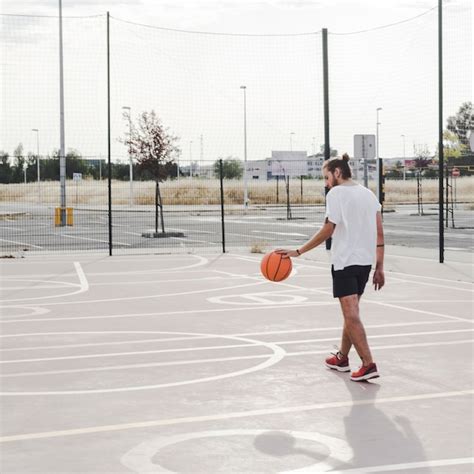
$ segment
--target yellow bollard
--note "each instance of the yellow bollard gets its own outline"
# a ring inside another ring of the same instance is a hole
[[[69,226],[73,226],[73,208],[69,207],[67,207],[66,209],[65,207],[66,215],[66,225]],[[55,226],[61,226],[61,216],[63,210],[64,212],[64,208],[58,207],[56,208],[55,209]]]

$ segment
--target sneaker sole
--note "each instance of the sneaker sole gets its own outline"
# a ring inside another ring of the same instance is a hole
[[[334,365],[329,365],[331,364],[326,363],[326,365],[328,368],[342,372],[348,372],[351,370],[349,366],[343,367],[338,366]]]
[[[364,375],[360,377],[352,377],[351,375],[351,380],[354,381],[363,381],[368,380],[374,378],[378,378],[379,376],[378,372],[371,372],[371,373]]]

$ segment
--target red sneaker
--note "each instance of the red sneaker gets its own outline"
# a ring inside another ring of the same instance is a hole
[[[377,367],[375,363],[372,363],[367,366],[363,366],[358,369],[357,371],[352,373],[351,376],[351,380],[354,381],[363,381],[379,377],[379,375],[377,371]]]
[[[346,372],[350,371],[349,362],[348,356],[344,355],[338,351],[337,353],[332,353],[333,355],[325,359],[326,366],[332,369],[337,371]]]

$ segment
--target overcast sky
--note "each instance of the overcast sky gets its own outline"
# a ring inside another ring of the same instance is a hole
[[[131,106],[133,118],[142,110],[155,109],[172,132],[179,136],[183,160],[203,158],[209,160],[232,155],[243,159],[242,84],[247,85],[249,159],[262,159],[271,155],[271,150],[318,150],[323,141],[321,46],[321,28],[329,28],[331,124],[331,146],[352,154],[353,135],[357,133],[375,133],[376,108],[381,106],[380,121],[381,154],[387,157],[402,156],[404,141],[407,155],[412,155],[413,146],[427,146],[433,153],[437,135],[437,23],[436,0],[186,0],[63,0],[63,15],[67,17],[103,15],[108,10],[112,16],[112,153],[118,158],[126,156],[126,150],[117,140],[126,129],[121,113],[121,106]],[[59,143],[57,96],[57,18],[3,17],[2,106],[0,148],[11,153],[20,141],[27,151],[36,151],[36,136],[30,129],[40,128],[40,154],[50,153]],[[104,45],[105,18],[65,18],[66,148],[77,148],[83,155],[94,156],[106,154],[106,137]],[[453,114],[463,100],[472,100],[472,0],[445,0],[445,116]],[[58,0],[1,0],[1,14],[57,16]],[[129,24],[122,20],[163,28],[239,35],[243,36],[201,35],[169,31]],[[267,37],[246,35],[300,35]],[[374,28],[403,22],[380,30]]]

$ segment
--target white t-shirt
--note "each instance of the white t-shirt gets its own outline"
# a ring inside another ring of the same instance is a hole
[[[331,253],[331,261],[334,266],[334,270],[340,270],[352,265],[373,265],[376,255],[376,241],[377,237],[376,214],[382,208],[376,197],[370,190],[358,184],[340,185],[331,188],[326,197],[326,216],[328,220],[336,225],[332,238]]]

